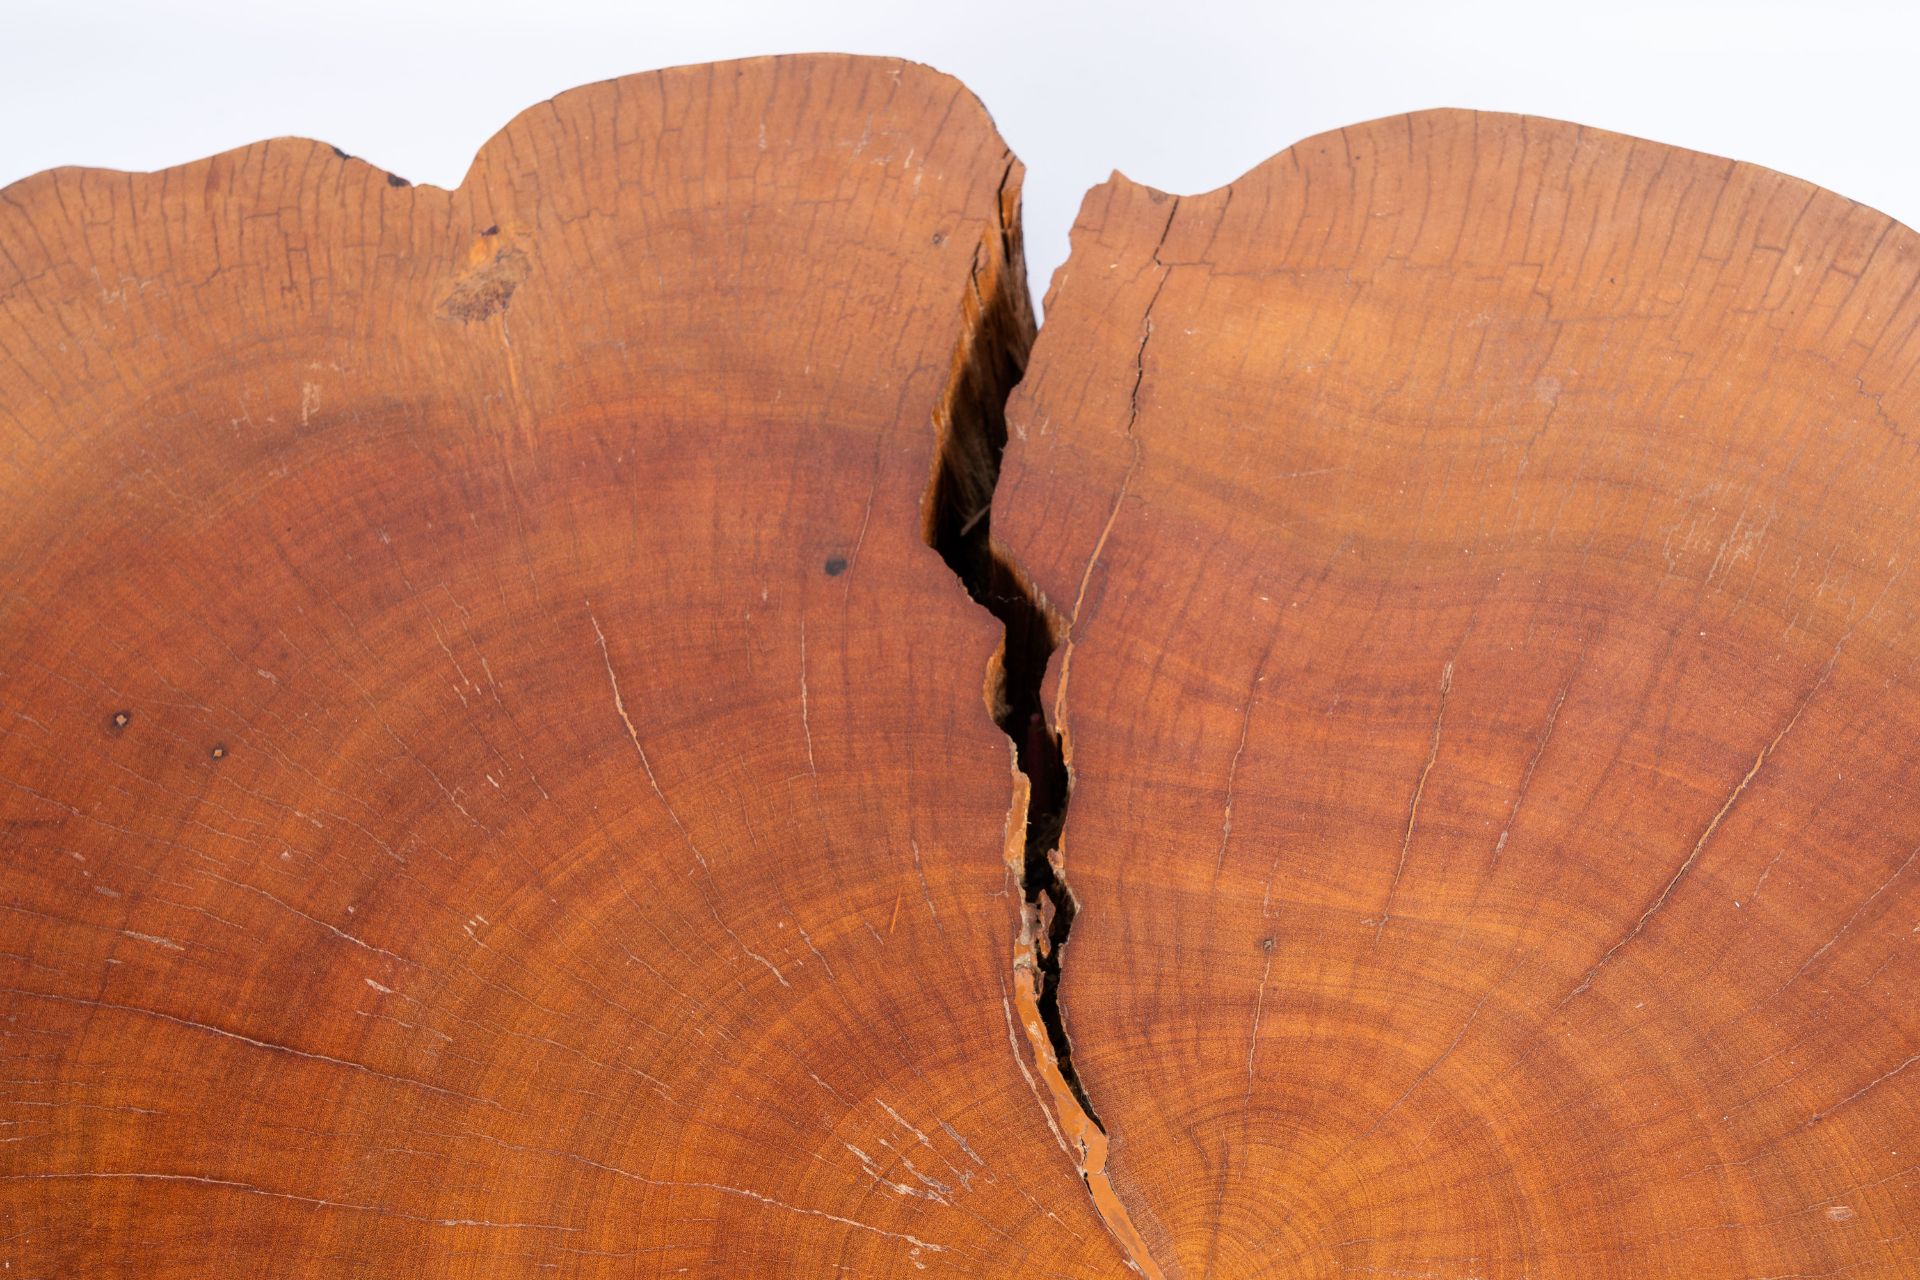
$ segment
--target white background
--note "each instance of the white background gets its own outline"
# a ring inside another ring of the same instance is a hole
[[[1451,105],[1553,116],[1769,165],[1920,225],[1920,0],[1525,3],[1363,0],[1310,3],[1065,3],[680,0],[672,4],[576,0],[334,0],[321,4],[202,0],[144,4],[78,0],[0,0],[0,185],[59,163],[151,170],[282,133],[320,138],[417,182],[456,185],[480,143],[520,110],[577,84],[663,66],[776,52],[835,50],[909,56],[961,77],[982,98],[1027,168],[1026,229],[1036,293],[1066,251],[1066,234],[1084,191],[1114,170],[1180,194],[1218,187],[1292,142],[1332,128],[1416,108]]]

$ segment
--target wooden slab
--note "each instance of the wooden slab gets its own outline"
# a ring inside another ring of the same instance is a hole
[[[1013,1049],[1008,745],[981,703],[998,629],[925,542],[923,501],[956,395],[1016,371],[1031,329],[1017,254],[1018,167],[974,98],[950,78],[897,61],[814,56],[682,69],[579,89],[526,112],[487,145],[457,191],[417,187],[316,142],[278,140],[149,176],[63,169],[11,186],[0,200],[0,1035],[0,1250],[12,1276],[1101,1275],[1121,1265]]]
[[[488,144],[457,191],[418,188],[320,144],[281,140],[151,176],[57,170],[0,192],[0,512],[0,1262],[21,1275],[1008,1275],[1560,1277],[1906,1275],[1920,1211],[1920,701],[1919,697],[1920,241],[1876,213],[1771,172],[1553,122],[1440,111],[1304,142],[1222,191],[1176,199],[1117,178],[1089,196],[1021,389],[1032,329],[1018,247],[1019,166],[961,85],[909,63],[812,56],[682,69],[580,89],[526,113]]]
[[[1079,1076],[1111,1139],[1109,1172],[1158,1269],[1168,1276],[1727,1277],[1911,1274],[1920,1245],[1920,730],[1920,238],[1871,210],[1762,169],[1553,122],[1437,111],[1302,142],[1221,191],[1175,199],[1117,177],[1087,197],[1010,425],[995,531],[1071,628],[1049,686],[1075,775],[1063,861],[1078,906],[1061,999]]]

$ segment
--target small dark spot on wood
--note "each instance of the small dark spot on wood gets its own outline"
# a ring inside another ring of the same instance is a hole
[[[331,149],[336,156],[344,160],[350,160],[354,158],[350,153],[348,153],[338,146],[332,146]]]
[[[825,562],[824,569],[828,576],[838,576],[846,570],[848,561],[844,558],[836,555],[828,558]]]
[[[117,710],[110,716],[108,728],[110,732],[117,734],[125,730],[131,721],[131,712],[127,710]]]
[[[1276,943],[1274,937],[1268,936],[1262,938],[1260,944],[1263,951],[1270,954],[1274,951]]]
[[[215,744],[211,749],[209,753],[211,758],[217,761],[225,758],[227,754],[227,749],[224,744]]]
[[[398,175],[389,172],[386,176],[387,183],[391,187],[407,187],[412,185],[408,180]]]
[[[945,237],[944,233],[938,232],[934,232],[931,238],[932,244],[937,247],[944,244]]]
[[[481,236],[486,237],[491,237],[498,234],[499,228],[497,224],[493,224],[488,226],[480,232]]]

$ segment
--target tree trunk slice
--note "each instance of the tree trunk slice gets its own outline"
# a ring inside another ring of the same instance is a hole
[[[1920,1260],[1920,708],[1915,641],[1920,635],[1920,239],[1873,211],[1761,169],[1550,121],[1437,111],[1303,142],[1221,191],[1176,199],[1117,178],[1088,196],[1010,421],[995,530],[1063,619],[1066,640],[1048,683],[1074,775],[1063,862],[1079,911],[1061,990],[1077,1075],[1111,1135],[1110,1175],[1166,1276],[1709,1277],[1913,1275]]]
[[[980,692],[1000,630],[926,544],[922,504],[952,399],[1007,373],[1031,332],[1012,234],[1020,171],[977,102],[956,82],[907,63],[825,57],[675,70],[585,88],[528,111],[488,144],[457,191],[416,187],[311,141],[276,141],[151,176],[60,170],[10,187],[0,208],[1,648],[6,1080],[0,1206],[14,1276],[1102,1274],[1118,1258],[1013,1051],[1006,837],[1011,753]]]
[[[151,176],[63,170],[9,187],[0,206],[0,771],[4,1258],[19,1275],[998,1275],[1591,1277],[1909,1274],[1920,1207],[1920,820],[1914,667],[1920,244],[1889,220],[1774,173],[1550,122],[1435,112],[1301,144],[1222,192],[1178,200],[1117,179],[1090,195],[1027,379],[1002,413],[1033,336],[1018,246],[1019,166],[961,85],[902,62],[813,56],[684,69],[578,89],[524,115],[488,144],[457,191],[416,188],[317,143],[278,141]]]

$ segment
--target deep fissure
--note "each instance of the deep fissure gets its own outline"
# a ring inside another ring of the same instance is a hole
[[[1007,439],[1005,404],[1024,372],[1035,329],[1022,270],[1016,222],[1008,218],[1010,164],[1001,181],[999,245],[977,245],[972,271],[973,314],[969,341],[957,358],[937,467],[929,492],[926,538],[969,592],[1005,628],[992,695],[995,722],[1014,744],[1016,765],[1029,784],[1020,888],[1027,905],[1039,911],[1044,927],[1037,948],[1039,1007],[1060,1070],[1090,1120],[1100,1122],[1072,1065],[1071,1048],[1059,1004],[1061,959],[1078,907],[1056,858],[1071,786],[1059,737],[1046,720],[1040,688],[1057,641],[1057,622],[1010,558],[991,541],[991,504]],[[997,261],[981,262],[997,246]]]
[[[1047,668],[1066,626],[1010,556],[992,540],[991,506],[1007,441],[1006,403],[1023,376],[1036,329],[1020,245],[1017,163],[1009,152],[998,191],[999,225],[975,246],[963,339],[957,346],[939,422],[939,452],[923,501],[924,535],[974,599],[1003,625],[1003,643],[988,668],[988,702],[995,722],[1012,743],[1015,765],[1027,784],[1017,875],[1022,897],[1021,927],[1013,961],[1016,980],[1031,983],[1029,1042],[1037,1065],[1053,1090],[1063,1145],[1070,1139],[1080,1150],[1070,1153],[1103,1221],[1132,1269],[1152,1280],[1162,1277],[1105,1172],[1108,1135],[1075,1068],[1060,999],[1063,959],[1079,906],[1064,874],[1060,847],[1072,785],[1059,731],[1048,720],[1040,695]],[[1009,831],[1007,865],[1016,866]]]

